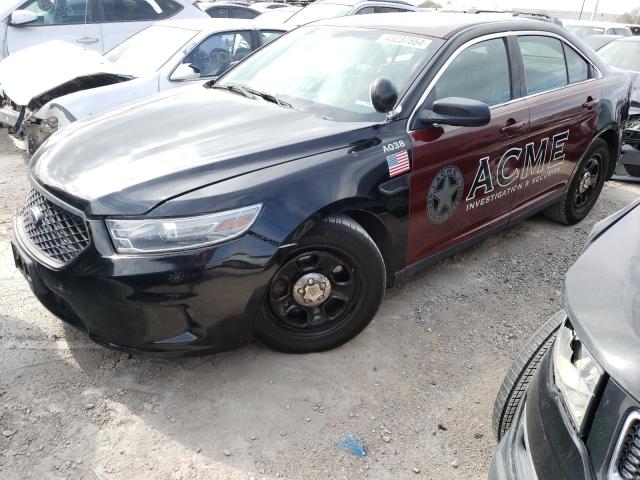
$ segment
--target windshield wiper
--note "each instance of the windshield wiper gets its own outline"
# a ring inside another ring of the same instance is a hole
[[[236,93],[240,94],[248,98],[254,99],[256,95],[244,87],[240,85],[232,84],[224,84],[220,85],[218,84],[214,84],[209,88],[222,89]]]
[[[274,103],[282,107],[289,108],[293,108],[292,104],[289,103],[280,99],[276,95],[263,92],[259,91],[246,87],[244,87],[246,91],[256,96],[258,96],[269,102]]]

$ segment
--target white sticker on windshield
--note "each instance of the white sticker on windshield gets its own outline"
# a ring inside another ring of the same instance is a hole
[[[389,34],[387,33],[380,36],[376,42],[381,43],[410,47],[418,49],[426,49],[431,42],[431,40],[423,37],[407,35],[395,34]]]

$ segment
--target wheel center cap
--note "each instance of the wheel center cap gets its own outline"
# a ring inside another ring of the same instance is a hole
[[[298,279],[293,288],[293,295],[296,302],[302,306],[311,307],[319,305],[326,300],[331,292],[331,283],[327,277],[319,273],[308,273]]]
[[[579,188],[580,189],[580,193],[584,193],[589,187],[591,182],[591,176],[590,172],[585,172],[581,180]]]

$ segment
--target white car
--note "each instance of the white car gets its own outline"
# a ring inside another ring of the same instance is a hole
[[[0,59],[22,49],[51,40],[63,40],[103,53],[110,50],[134,34],[162,19],[205,18],[207,14],[192,4],[191,0],[0,0]]]
[[[290,17],[285,23],[299,26],[323,19],[353,15],[381,13],[413,12],[419,10],[419,8],[403,0],[315,0]]]
[[[630,28],[623,24],[608,22],[604,22],[577,20],[563,20],[563,27],[567,30],[583,40],[591,36],[598,35],[632,36],[632,32]]]
[[[286,30],[283,26],[267,27],[248,20],[210,18],[205,20],[177,20],[160,22],[131,37],[104,56],[62,41],[53,41],[21,51],[0,62],[0,85],[3,101],[0,111],[0,123],[9,127],[9,133],[20,140],[25,139],[25,147],[31,155],[55,131],[67,124],[112,107],[162,91],[185,85],[214,79],[254,50],[276,38]]]

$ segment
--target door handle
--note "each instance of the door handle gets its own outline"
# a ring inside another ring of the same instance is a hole
[[[76,42],[82,44],[91,44],[98,43],[99,41],[99,39],[95,37],[83,37],[78,39],[77,38]]]
[[[589,110],[590,110],[599,103],[598,99],[593,99],[593,98],[589,96],[586,102],[582,104],[582,108]]]
[[[506,125],[500,129],[501,134],[502,133],[517,133],[523,131],[526,127],[526,122],[522,122],[508,121]]]

